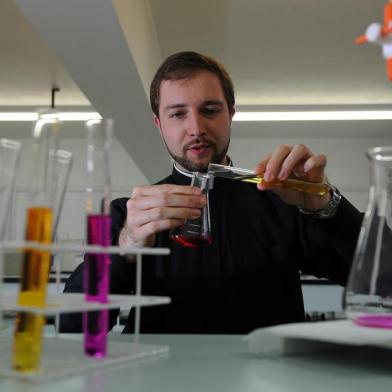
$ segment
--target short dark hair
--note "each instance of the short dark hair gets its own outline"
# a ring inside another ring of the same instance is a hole
[[[158,69],[151,83],[150,90],[150,102],[151,108],[154,114],[159,118],[160,88],[162,81],[167,80],[179,80],[188,78],[200,71],[208,71],[214,74],[219,78],[228,107],[229,111],[232,112],[235,102],[233,83],[226,69],[217,61],[211,57],[196,52],[188,51],[176,53],[168,57],[161,65]]]

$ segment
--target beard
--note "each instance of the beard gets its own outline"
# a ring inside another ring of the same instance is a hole
[[[222,149],[218,149],[215,143],[208,142],[209,147],[212,149],[213,153],[212,157],[208,163],[196,163],[191,160],[186,158],[187,146],[183,150],[183,156],[178,156],[173,153],[169,150],[168,146],[166,145],[167,150],[172,159],[182,167],[188,171],[193,172],[207,172],[209,163],[213,163],[216,164],[220,164],[226,155],[230,142],[230,138],[227,143]],[[187,145],[206,142],[205,140],[201,139],[196,139]]]

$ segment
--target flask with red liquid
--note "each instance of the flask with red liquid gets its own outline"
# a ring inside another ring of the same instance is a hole
[[[206,195],[207,203],[203,209],[200,217],[196,219],[187,220],[185,224],[171,231],[169,235],[170,239],[177,244],[186,247],[196,248],[210,245],[212,241],[209,208],[209,202],[208,198],[209,190],[212,189],[213,183],[213,177],[211,174],[195,172],[192,178],[191,185],[202,189],[202,193]]]

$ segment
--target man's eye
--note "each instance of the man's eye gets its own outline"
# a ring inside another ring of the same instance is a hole
[[[169,117],[172,118],[180,118],[184,116],[184,112],[180,111],[175,111],[177,112],[170,113]]]
[[[210,115],[210,116],[215,114],[219,112],[220,110],[219,108],[213,107],[205,107],[203,110],[203,111],[206,115]]]

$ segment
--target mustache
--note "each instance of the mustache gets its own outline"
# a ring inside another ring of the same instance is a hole
[[[207,139],[202,137],[199,137],[192,140],[184,146],[184,150],[187,150],[193,146],[193,145],[198,144],[205,144],[210,146],[214,146],[215,144]]]

